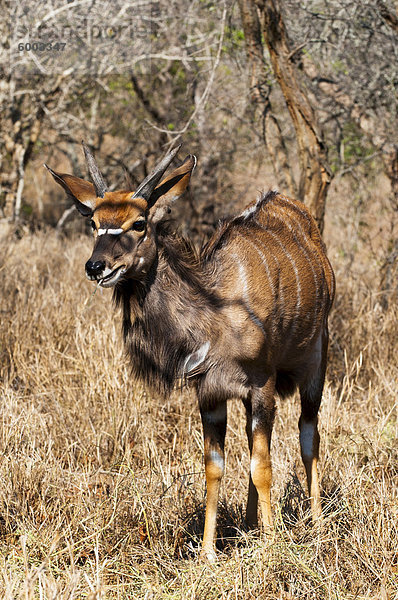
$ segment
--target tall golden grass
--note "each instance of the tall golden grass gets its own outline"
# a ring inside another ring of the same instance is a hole
[[[93,294],[93,286],[84,278],[83,265],[90,252],[91,242],[85,235],[62,239],[53,230],[6,236],[0,243],[1,296],[0,511],[0,597],[6,599],[187,599],[389,599],[398,598],[397,407],[397,307],[391,303],[383,309],[377,286],[378,263],[359,234],[354,241],[355,211],[340,225],[335,200],[329,216],[328,240],[339,286],[331,324],[330,363],[320,418],[323,521],[311,526],[298,445],[298,398],[279,403],[272,448],[275,534],[266,544],[257,532],[244,531],[243,516],[249,465],[242,407],[235,401],[230,402],[226,452],[226,470],[219,521],[219,561],[211,566],[196,560],[202,529],[205,491],[201,427],[194,394],[176,390],[170,398],[156,398],[132,380],[122,347],[119,320],[111,305],[109,289]]]

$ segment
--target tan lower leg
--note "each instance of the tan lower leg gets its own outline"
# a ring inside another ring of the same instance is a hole
[[[213,410],[206,410],[201,409],[201,414],[203,427],[204,441],[205,468],[207,491],[205,522],[201,556],[209,560],[215,560],[215,554],[214,541],[216,530],[217,506],[221,481],[224,469],[224,443],[226,430],[227,414],[227,409],[226,402],[222,402]]]
[[[223,452],[213,449],[205,453],[205,466],[207,489],[207,498],[206,505],[205,524],[202,547],[201,555],[212,561],[215,557],[214,542],[216,530],[217,508],[220,485],[223,472],[224,463]]]
[[[309,497],[310,495],[312,517],[314,521],[321,516],[321,511],[320,492],[317,466],[320,440],[317,428],[317,421],[306,422],[301,419],[299,424],[300,428],[300,441],[302,458],[306,472]]]
[[[310,460],[303,460],[306,472],[308,487],[308,492],[310,497],[312,518],[314,521],[321,516],[321,510],[320,493],[318,476],[317,467],[317,458],[315,457]]]
[[[271,507],[271,498],[270,494],[272,474],[271,462],[269,448],[269,442],[266,436],[262,433],[258,432],[254,432],[253,441],[253,449],[251,463],[251,476],[258,493],[263,524],[266,530],[272,528],[273,522]]]

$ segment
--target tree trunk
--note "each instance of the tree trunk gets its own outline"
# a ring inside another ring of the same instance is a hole
[[[291,52],[288,46],[284,22],[281,13],[278,0],[251,0],[259,9],[262,21],[264,38],[266,42],[274,72],[283,94],[295,129],[299,153],[300,171],[299,198],[306,203],[316,220],[321,232],[323,231],[325,204],[328,189],[332,176],[327,159],[327,153],[322,134],[317,123],[315,113],[305,92],[299,84],[294,64],[291,59]]]
[[[273,113],[270,98],[270,87],[268,83],[268,66],[265,60],[262,38],[261,26],[256,6],[251,0],[238,0],[245,39],[246,48],[250,73],[250,93],[251,101],[254,107],[259,107],[262,112],[262,128],[263,138],[271,159],[277,183],[287,189],[290,195],[297,196],[297,191],[289,163],[288,151],[284,140],[279,122]]]
[[[287,188],[289,194],[296,199],[298,192],[291,168],[289,159],[289,155],[278,119],[277,119],[270,109],[265,117],[265,138],[268,150],[271,157],[275,174],[280,184]]]
[[[251,99],[253,104],[263,104],[268,101],[269,90],[266,84],[267,75],[266,70],[266,64],[264,58],[264,52],[261,33],[261,27],[256,7],[251,0],[238,0],[245,40],[250,72],[250,87]]]
[[[398,17],[397,12],[394,12],[387,7],[382,0],[377,0],[377,6],[379,10],[381,16],[390,27],[396,32],[398,32]]]
[[[45,110],[59,95],[63,78],[61,75],[47,91],[44,98],[38,97],[31,100],[30,96],[25,97],[26,92],[15,95],[15,84],[10,77],[8,79],[4,78],[0,96],[1,117],[0,140],[3,151],[0,155],[0,210],[3,217],[10,221],[19,219],[22,206],[22,202],[26,168],[30,160],[40,133],[45,114]]]

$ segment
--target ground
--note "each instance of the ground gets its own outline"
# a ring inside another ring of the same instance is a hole
[[[210,566],[197,560],[204,519],[205,492],[201,426],[194,394],[177,389],[169,399],[158,398],[132,380],[121,342],[120,315],[111,307],[111,290],[95,290],[84,276],[83,265],[90,252],[91,241],[85,236],[60,237],[53,231],[10,233],[2,238],[0,268],[2,277],[0,350],[1,368],[0,437],[1,441],[0,516],[0,590],[2,599],[80,599],[84,598],[207,599],[392,599],[398,597],[397,406],[397,306],[383,303],[368,264],[356,262],[360,251],[356,247],[353,260],[342,248],[341,239],[329,233],[326,239],[337,276],[338,294],[331,320],[330,362],[320,417],[323,520],[314,527],[310,522],[298,441],[298,398],[279,401],[272,445],[275,534],[265,542],[259,532],[245,532],[243,517],[249,466],[242,407],[235,400],[230,403],[226,450],[226,473],[221,495],[218,562]],[[347,226],[340,236],[352,236]]]

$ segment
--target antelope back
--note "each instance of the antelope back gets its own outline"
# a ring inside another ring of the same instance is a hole
[[[261,345],[266,339],[266,351],[269,361],[279,368],[284,362],[290,369],[293,356],[310,347],[316,340],[325,323],[333,300],[335,284],[333,272],[325,253],[325,249],[315,222],[304,205],[274,192],[269,192],[251,205],[238,217],[224,225],[205,250],[206,261],[216,260],[222,267],[218,268],[218,283],[220,294],[228,299],[231,317],[242,341],[241,349],[245,347],[245,340],[250,340],[251,356],[259,355]]]

